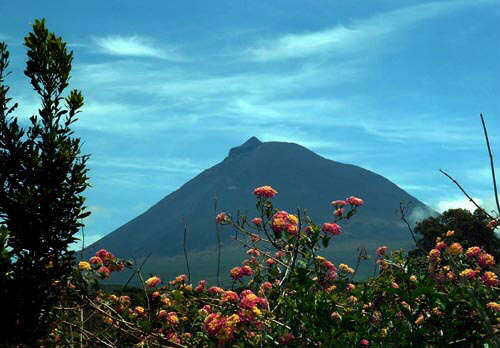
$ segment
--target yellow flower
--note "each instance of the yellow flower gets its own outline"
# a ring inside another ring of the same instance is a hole
[[[236,314],[233,314],[227,318],[226,323],[227,326],[232,327],[236,326],[240,321],[240,317]]]
[[[255,306],[251,308],[253,309],[252,310],[255,315],[258,316],[262,315],[262,313],[260,309],[256,306]]]
[[[85,261],[80,261],[79,264],[79,269],[82,270],[91,270],[91,267],[89,263]]]
[[[298,224],[298,218],[294,215],[290,214],[289,216],[288,214],[288,218],[290,222],[291,223],[295,225]]]
[[[409,277],[410,281],[415,282],[417,282],[417,277],[414,275],[413,275]]]

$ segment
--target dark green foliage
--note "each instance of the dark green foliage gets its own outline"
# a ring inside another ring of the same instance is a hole
[[[500,240],[495,234],[487,225],[490,220],[486,214],[477,208],[473,213],[463,209],[450,209],[435,217],[430,217],[418,223],[415,229],[415,233],[419,236],[418,245],[428,252],[435,246],[437,237],[441,237],[449,230],[456,231],[453,237],[454,241],[461,243],[464,248],[474,246],[478,246],[482,248],[487,252],[493,255],[498,259],[500,255]]]
[[[83,97],[79,91],[73,90],[64,98],[62,94],[68,85],[73,54],[67,51],[65,42],[46,29],[44,20],[36,20],[31,33],[25,38],[28,58],[25,74],[29,79],[33,88],[41,98],[41,106],[37,115],[31,116],[27,128],[21,127],[13,114],[18,104],[9,107],[8,88],[4,83],[9,55],[5,44],[0,44],[0,181],[0,221],[11,234],[7,242],[8,249],[12,254],[9,276],[2,272],[0,286],[4,323],[2,340],[29,344],[46,333],[50,319],[50,308],[58,301],[59,289],[64,286],[73,266],[73,254],[67,247],[76,240],[75,235],[82,225],[81,219],[89,215],[85,210],[83,192],[88,185],[86,164],[88,156],[80,154],[80,139],[73,136],[70,126],[77,120],[76,116],[83,104]],[[54,286],[54,281],[60,281],[60,286]]]

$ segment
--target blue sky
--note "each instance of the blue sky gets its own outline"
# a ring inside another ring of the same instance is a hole
[[[0,40],[6,41],[11,51],[11,74],[8,79],[12,97],[21,104],[18,117],[24,120],[37,109],[38,101],[24,76],[25,52],[22,42],[35,18],[45,17],[48,28],[67,41],[75,56],[70,87],[83,90],[85,105],[75,132],[84,140],[83,151],[92,155],[89,163],[92,188],[86,191],[88,205],[93,214],[86,222],[86,241],[94,241],[130,220],[203,170],[223,160],[229,149],[256,135],[261,141],[285,141],[298,143],[329,159],[358,165],[383,175],[437,211],[465,205],[466,201],[456,187],[437,170],[441,167],[458,179],[473,197],[477,198],[489,209],[493,209],[493,197],[488,157],[478,113],[485,115],[498,168],[500,141],[499,101],[500,89],[500,4],[495,0],[411,1],[233,1],[59,1],[32,1],[0,2]]]

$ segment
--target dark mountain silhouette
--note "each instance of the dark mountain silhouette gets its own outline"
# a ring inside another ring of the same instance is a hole
[[[208,264],[214,265],[216,243],[214,203],[218,212],[225,211],[235,216],[238,209],[252,219],[256,213],[253,188],[269,184],[279,192],[273,199],[274,207],[296,213],[297,207],[306,208],[316,225],[333,219],[331,201],[354,195],[362,198],[365,203],[356,216],[343,225],[344,233],[335,240],[330,252],[336,260],[341,256],[349,259],[337,261],[353,262],[359,246],[364,246],[371,249],[383,244],[393,247],[410,247],[412,243],[409,232],[402,224],[398,213],[400,202],[411,203],[413,215],[427,216],[432,213],[425,205],[382,176],[354,165],[345,164],[326,159],[298,144],[281,142],[262,142],[253,136],[242,145],[231,149],[227,157],[220,163],[204,171],[177,190],[168,195],[148,210],[87,248],[87,254],[101,248],[107,248],[120,257],[140,259],[150,254],[148,271],[160,273],[169,278],[185,271],[183,257],[183,230],[186,223],[188,232],[187,240],[193,273],[206,268]],[[230,261],[237,262],[242,253],[236,253],[230,237],[234,231],[225,226],[221,232],[224,245],[224,271],[233,265]],[[209,272],[216,274],[213,266]]]

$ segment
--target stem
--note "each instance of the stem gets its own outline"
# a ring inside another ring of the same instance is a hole
[[[186,246],[187,225],[188,224],[185,224],[184,227],[183,243],[183,247],[185,259],[187,269],[188,277],[188,283],[190,280],[190,270],[188,256]]]
[[[215,227],[216,227],[217,245],[217,275],[216,273],[217,281],[217,285],[220,286],[220,270],[221,250],[221,239],[220,234],[219,225],[216,220]],[[215,196],[214,199],[214,215],[218,214],[217,213],[217,196]]]
[[[499,213],[500,215],[500,206],[497,189],[496,179],[495,175],[493,158],[487,132],[487,128],[486,128],[484,119],[482,114],[481,112],[480,116],[486,141],[488,151],[490,160],[490,164],[492,175],[494,193],[497,207],[497,213]]]

